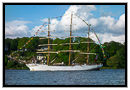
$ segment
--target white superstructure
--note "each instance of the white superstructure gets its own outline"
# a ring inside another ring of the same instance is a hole
[[[100,69],[103,65],[102,64],[94,65],[82,65],[68,66],[51,66],[40,64],[26,64],[26,65],[30,70],[31,71],[70,71],[83,70],[91,70]]]

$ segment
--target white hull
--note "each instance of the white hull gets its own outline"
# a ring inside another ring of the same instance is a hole
[[[26,64],[26,65],[30,70],[31,71],[72,71],[85,70],[91,70],[100,69],[103,65],[102,64],[94,65],[82,65],[68,66],[51,66],[40,64]]]

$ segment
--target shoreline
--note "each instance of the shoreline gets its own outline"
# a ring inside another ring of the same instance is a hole
[[[100,71],[102,69],[126,69],[124,68],[113,68],[109,67],[105,68],[107,67],[102,67],[101,69],[100,67]],[[4,69],[7,70],[30,70],[28,69],[21,69],[12,68],[8,69]]]

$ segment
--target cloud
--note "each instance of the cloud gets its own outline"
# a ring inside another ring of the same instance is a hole
[[[60,22],[62,27],[65,28],[66,26],[64,25],[70,25],[71,15],[71,13],[75,14],[79,16],[83,19],[87,21],[89,17],[90,18],[94,15],[90,12],[96,10],[96,7],[93,5],[73,5],[71,6],[70,7],[65,13]],[[81,20],[74,15],[73,16],[73,24],[76,24],[73,29],[73,30],[77,30],[82,28],[87,26],[81,21],[83,20]]]
[[[46,24],[43,26],[44,25],[35,26],[32,30],[31,32],[30,30],[31,35],[34,36],[34,35],[39,36],[43,37],[48,35],[48,20],[46,17],[45,19],[41,19],[42,22]],[[57,27],[59,23],[60,22],[56,19],[51,19],[50,22],[50,27],[49,25],[50,29],[51,36],[52,36],[56,35],[54,33],[57,28]],[[36,34],[36,32],[38,32],[37,35]],[[40,31],[38,31],[38,30],[39,30]]]
[[[95,18],[91,18],[89,21],[90,24],[94,27],[98,25],[99,23],[97,19]]]
[[[125,35],[121,35],[115,36],[113,34],[109,33],[106,33],[102,34],[98,34],[99,37],[102,43],[107,42],[114,41],[119,42],[123,44],[125,40]]]
[[[120,19],[116,20],[112,17],[110,16],[106,16],[105,18],[105,16],[98,18],[94,18],[93,20],[93,18],[88,21],[91,23],[92,23],[93,29],[94,27],[97,33],[103,33],[101,34],[105,33],[109,33],[112,34],[116,36],[123,34],[125,34],[125,14],[123,14],[118,18]]]
[[[30,32],[32,37],[33,36],[40,36],[38,37],[42,36],[41,37],[47,36],[47,27],[45,25],[44,27],[41,25],[37,26],[35,26]]]
[[[102,42],[103,43],[107,41],[107,42],[110,41],[114,41],[122,43],[126,42],[125,41],[125,14],[123,14],[118,18],[120,19],[116,20],[112,17],[110,16],[104,16],[97,18],[91,18],[89,21],[89,23],[91,23],[93,27],[94,28],[96,33],[97,33],[100,38]]]
[[[119,29],[120,31],[124,31],[125,27],[125,14],[122,14],[119,19],[115,25],[115,28]]]
[[[48,22],[48,18],[44,18],[44,19],[39,20],[43,22]]]
[[[96,10],[96,7],[93,5],[72,5],[72,7],[71,5],[67,11],[66,10],[62,18],[59,20],[57,18],[55,19],[51,19],[51,22],[50,27],[51,31],[56,30],[55,32],[51,32],[51,35],[63,37],[64,36],[69,36],[70,27],[71,17],[71,13],[75,14],[82,17],[83,19],[87,19],[93,16],[94,15],[90,12]],[[88,26],[84,25],[86,24],[81,21],[83,20],[81,20],[74,15],[73,14],[73,19],[72,21],[73,25],[72,29],[74,30],[72,31],[77,31],[82,29],[82,31]],[[46,18],[40,20],[43,22],[48,22],[48,19]]]
[[[114,17],[107,15],[108,16],[103,16],[96,18],[94,18],[93,13],[90,11],[95,11],[96,9],[97,8],[93,5],[72,5],[65,13],[61,19],[61,20],[57,21],[59,20],[55,19],[55,27],[53,29],[55,28],[56,29],[56,33],[54,34],[53,32],[53,35],[62,36],[69,36],[70,24],[71,20],[70,16],[71,18],[71,13],[75,14],[79,16],[87,22],[92,25],[92,29],[93,27],[95,31],[100,38],[102,43],[103,43],[107,41],[115,41],[123,43],[125,40],[125,14],[122,14],[117,21]],[[72,34],[75,35],[82,36],[86,36],[88,29],[87,25],[80,19],[78,18],[74,15],[73,14],[73,19],[72,24],[73,22],[73,28],[72,26],[73,31]],[[94,40],[96,40],[95,38]]]
[[[29,35],[28,31],[29,29],[27,25],[25,25],[32,22],[28,21],[25,21],[13,20],[15,21],[6,22],[5,25],[5,38],[14,38],[28,36]]]
[[[75,36],[87,36],[88,28],[88,26],[80,19],[76,16],[79,16],[88,23],[92,25],[91,29],[92,28],[93,28],[97,34],[99,38],[100,38],[102,43],[106,42],[107,41],[115,41],[123,43],[125,40],[125,14],[121,14],[123,15],[119,16],[119,19],[116,19],[110,15],[105,15],[95,18],[92,12],[93,10],[93,12],[97,10],[95,6],[93,5],[72,5],[65,11],[64,15],[60,19],[56,18],[51,18],[50,23],[50,32],[52,37],[55,36],[60,37],[64,37],[69,36],[70,27],[71,17],[71,13],[73,13],[73,17],[72,21],[73,25],[72,30],[72,35]],[[19,22],[18,21],[19,25],[15,24],[15,29],[16,31],[20,30],[18,31],[22,31],[23,35],[22,33],[21,36],[27,34],[27,32],[32,34],[31,35],[33,36],[41,26],[42,25],[36,26],[34,27],[31,32],[28,32],[27,30],[28,28],[26,24],[29,22]],[[39,32],[38,36],[47,36],[48,32],[47,31],[48,28],[47,25],[40,30],[45,32]],[[48,19],[46,18],[44,18],[40,20],[44,23],[48,23]],[[9,34],[13,36],[13,34],[15,31],[11,32],[10,33],[8,29],[6,33],[6,34],[11,33]],[[11,26],[10,25],[11,30],[14,30]],[[16,32],[17,36],[19,36],[18,32]],[[92,39],[96,40],[98,39],[94,38]]]

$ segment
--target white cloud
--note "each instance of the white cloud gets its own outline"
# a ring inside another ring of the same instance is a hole
[[[115,36],[109,33],[105,33],[103,34],[98,34],[99,37],[102,43],[107,42],[114,41],[119,42],[123,44],[125,40],[125,35],[121,35]]]
[[[79,16],[87,22],[93,26],[91,27],[95,29],[95,31],[100,38],[102,43],[106,42],[107,41],[115,41],[123,43],[125,40],[125,34],[124,36],[125,30],[125,14],[123,14],[118,18],[120,19],[116,19],[113,17],[108,15],[106,16],[101,16],[97,18],[96,19],[91,11],[93,11],[97,10],[95,6],[93,5],[73,5],[69,7],[68,10],[66,10],[62,18],[60,19],[55,18],[51,19],[50,23],[50,27],[51,35],[53,36],[57,36],[61,37],[65,36],[69,36],[70,25],[71,19],[71,13],[73,13],[73,19],[72,21],[73,25],[72,29],[73,31],[72,35],[82,36],[86,36],[87,34],[88,26],[80,19],[76,16],[75,15],[75,14]],[[47,31],[48,27],[46,26],[45,25],[41,31],[45,31],[42,33],[41,32],[37,35],[39,36],[43,36],[47,35]],[[18,30],[22,30],[23,27],[23,33],[25,33],[28,27],[25,25],[26,23],[22,24],[19,25],[21,26],[17,27]],[[41,25],[37,26],[35,26],[30,33],[32,34],[30,35],[34,35],[37,31]],[[40,20],[43,21],[41,22],[48,23],[48,19],[46,18]],[[92,39],[96,40],[98,39],[94,38]],[[10,26],[11,30],[13,27]],[[54,31],[55,29],[55,33]]]
[[[113,41],[122,43],[123,44],[125,40],[125,35],[124,34],[116,36],[111,33],[97,33],[97,35],[101,43]],[[90,38],[96,42],[94,43],[99,43],[98,39],[97,38],[94,33],[90,33]]]
[[[97,19],[98,23],[99,24],[95,23],[97,24],[93,25],[93,27],[96,28],[97,32],[100,33],[112,33],[114,35],[120,35],[125,33],[125,14],[123,14],[118,18],[120,19],[116,20],[112,17],[110,16],[105,16],[107,17],[104,16],[96,19],[95,22]]]
[[[43,22],[48,22],[48,18],[44,18],[44,19],[39,20]]]
[[[96,7],[93,5],[73,5],[69,7],[69,8],[65,13],[65,14],[69,14],[74,13],[72,14],[77,14],[83,18],[86,19],[94,14],[90,13],[92,11],[96,10]]]
[[[70,25],[71,17],[71,13],[75,14],[79,16],[85,20],[87,21],[88,19],[89,18],[93,16],[94,15],[90,12],[96,10],[96,7],[93,5],[74,5],[70,6],[70,7],[65,13],[60,22],[61,24],[60,28],[61,26],[63,29],[67,27],[64,25]],[[73,29],[73,30],[77,30],[82,28],[87,26],[81,21],[83,20],[81,20],[74,15],[73,14],[74,19],[73,17],[73,24],[76,24]]]
[[[83,21],[75,16],[75,14],[79,16],[83,19],[88,23],[92,25],[92,26],[95,30],[95,31],[101,40],[102,44],[103,43],[107,41],[115,41],[123,43],[125,40],[125,34],[124,36],[125,30],[125,14],[122,14],[117,21],[114,17],[108,15],[106,16],[102,16],[98,18],[94,18],[92,12],[90,11],[95,11],[96,9],[97,8],[93,5],[71,5],[66,11],[61,19],[61,20],[56,19],[52,19],[51,22],[50,29],[53,30],[51,31],[56,30],[56,32],[51,32],[51,35],[58,36],[69,36],[70,25],[71,19],[71,13],[74,13],[72,22],[73,24],[72,30],[73,28],[73,33],[71,34],[81,36],[86,36],[87,34],[88,27],[87,26]],[[48,22],[48,19],[46,18],[44,19],[43,19],[40,21],[47,22]],[[97,41],[97,39],[92,37],[93,39]],[[47,30],[47,27],[46,28]],[[47,32],[46,33],[47,35]]]
[[[125,27],[125,14],[122,14],[119,19],[115,25],[115,28],[119,29],[120,31],[124,31]]]
[[[60,22],[56,19],[51,19],[50,24],[50,30],[54,31],[57,27],[59,23]]]
[[[51,35],[58,36],[63,36],[61,37],[65,36],[69,36],[70,25],[71,17],[71,13],[75,14],[82,17],[83,19],[87,20],[88,18],[93,16],[94,15],[90,12],[96,10],[96,7],[93,5],[73,5],[69,7],[69,8],[65,13],[61,19],[61,20],[56,19],[52,19],[51,22],[51,23],[50,27],[51,31],[56,30],[56,32],[51,32]],[[78,18],[74,15],[73,14],[73,19],[72,21],[73,25],[72,30],[73,28],[73,31],[79,30],[83,28],[87,28],[87,27],[83,21],[82,23],[82,20]],[[49,20],[46,18],[41,20],[42,22],[46,22]]]
[[[91,18],[89,21],[89,23],[94,27],[98,25],[96,24],[99,24],[98,20],[95,18]]]
[[[31,32],[30,30],[31,36],[41,36],[42,37],[47,36],[47,27],[46,26],[38,25],[40,26],[35,26],[32,30]]]
[[[13,20],[15,21],[6,22],[5,25],[5,38],[14,38],[19,37],[28,36],[29,33],[28,32],[29,29],[27,25],[25,25],[32,22],[28,21],[25,21]]]
[[[101,16],[98,20],[102,26],[104,25],[105,26],[106,25],[108,29],[111,29],[114,23],[115,23],[115,19],[110,16],[105,17],[104,15],[102,18]]]
[[[102,43],[112,41],[120,42],[121,43],[125,42],[125,14],[123,14],[118,18],[120,19],[116,20],[112,17],[110,16],[105,16],[98,18],[94,18],[93,20],[93,18],[88,21],[93,25],[93,27],[98,34],[98,35],[100,38]]]
[[[46,23],[43,27],[43,25],[35,26],[32,30],[31,32],[30,30],[31,35],[34,36],[35,35],[36,36],[42,36],[43,37],[48,35],[48,28],[47,24],[48,24],[48,19],[46,18],[41,20],[41,21],[45,23]],[[55,35],[54,33],[58,25],[59,21],[56,19],[51,19],[50,22],[50,31],[52,32],[50,32],[52,36]],[[37,35],[36,34],[36,32],[38,32]],[[39,30],[40,31],[38,31],[38,30]]]

